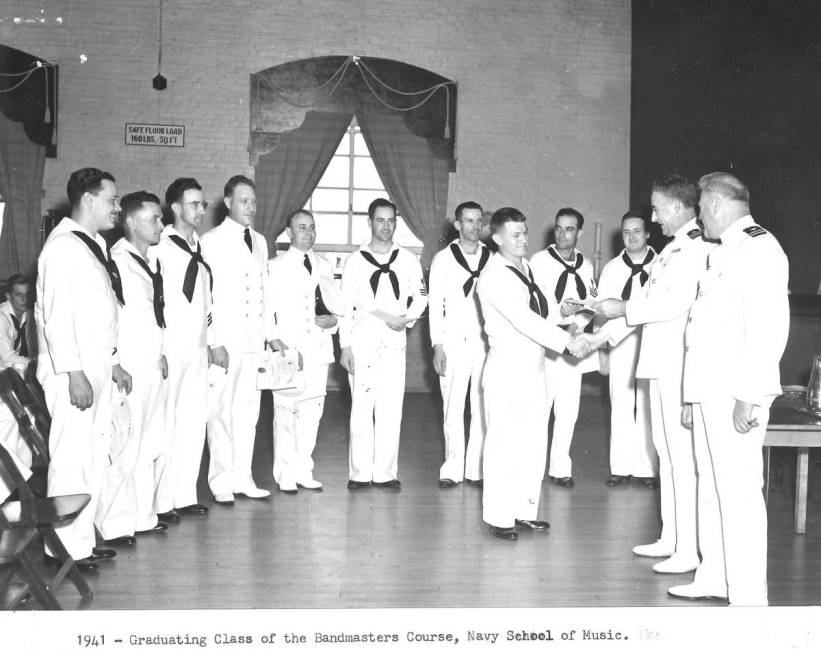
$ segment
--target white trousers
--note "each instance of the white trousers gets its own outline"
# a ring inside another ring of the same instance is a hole
[[[252,476],[252,459],[260,406],[260,391],[255,387],[262,352],[241,353],[229,352],[230,358],[227,372],[216,366],[212,366],[209,375],[211,380],[217,379],[218,385],[208,389],[214,393],[209,396],[210,412],[207,429],[210,458],[208,477],[210,489],[214,495],[237,493],[256,486]]]
[[[328,372],[328,364],[320,364],[305,366],[306,385],[305,390],[299,396],[287,396],[277,391],[273,391],[274,415],[274,451],[273,476],[279,486],[288,486],[313,480],[314,461],[312,457],[316,442],[319,423],[323,412]]]
[[[697,555],[696,506],[696,480],[692,430],[683,426],[681,422],[682,404],[681,376],[650,380],[650,398],[653,441],[658,455],[661,514],[662,526],[660,541],[677,553],[693,558]]]
[[[762,448],[769,418],[769,405],[754,410],[759,426],[744,434],[736,432],[732,418],[735,400],[728,398],[693,405],[695,451],[698,468],[698,521],[702,563],[696,572],[695,581],[711,588],[727,588],[730,605],[739,606],[764,606],[768,605],[767,572],[767,513],[762,492],[763,484]]]
[[[137,368],[127,369],[132,377],[132,392],[124,397],[130,419],[131,437],[119,456],[108,465],[102,494],[95,522],[104,539],[110,539],[153,528],[158,522],[155,501],[156,490],[168,468],[168,457],[162,454],[165,443],[165,382],[158,364],[150,368]]]
[[[537,518],[547,451],[547,427],[549,414],[544,401],[546,391],[544,369],[540,366],[522,369],[502,353],[495,353],[492,349],[488,355],[483,377],[487,426],[484,449],[483,520],[490,525],[503,528],[513,527],[516,520],[533,520]]]
[[[487,354],[485,343],[481,340],[454,339],[443,346],[446,356],[446,372],[444,377],[440,377],[440,386],[443,403],[443,428],[445,448],[445,459],[440,469],[440,479],[448,479],[459,482],[466,478],[473,481],[482,479],[482,453],[486,428],[483,401],[482,374]],[[470,423],[467,453],[465,449],[464,410],[468,386],[470,387]]]
[[[610,472],[614,475],[640,477],[653,477],[657,474],[658,461],[652,441],[650,422],[649,381],[645,379],[636,379],[635,375],[640,339],[640,334],[635,331],[609,352],[609,392],[611,404],[610,453]]]
[[[161,513],[197,503],[197,482],[204,448],[208,393],[207,352],[205,347],[192,351],[181,358],[167,356],[169,370],[166,385],[165,410],[165,438],[164,455],[168,458],[160,462],[167,467],[160,477],[156,495],[156,510]]]
[[[389,347],[376,343],[352,345],[356,373],[349,376],[352,398],[350,423],[349,464],[349,478],[356,481],[386,482],[398,478],[398,458],[401,422],[405,383],[406,354],[404,348]]]
[[[52,420],[49,436],[50,462],[48,472],[48,495],[89,494],[91,499],[88,505],[72,522],[55,528],[69,554],[76,559],[88,557],[96,543],[94,519],[103,482],[110,444],[111,406],[113,388],[111,360],[108,356],[93,363],[86,361],[84,372],[92,388],[93,402],[90,408],[80,410],[70,404],[68,373],[55,374],[49,357],[43,354],[38,361],[37,376],[43,388],[47,404]]]
[[[552,436],[550,447],[549,475],[558,478],[572,476],[572,464],[570,456],[570,450],[579,408],[582,373],[577,364],[570,363],[561,355],[546,357],[545,361],[547,406],[548,416],[552,407],[554,418]]]

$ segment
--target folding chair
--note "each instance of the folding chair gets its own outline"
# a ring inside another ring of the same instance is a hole
[[[36,498],[6,449],[0,445],[0,475],[9,487],[15,487],[20,500],[8,501],[0,506],[0,513],[11,529],[35,527],[53,554],[60,561],[60,566],[51,583],[52,590],[56,590],[67,576],[85,599],[90,597],[94,594],[54,529],[54,526],[71,522],[86,507],[90,500],[89,494],[78,494],[40,498]]]
[[[20,435],[32,451],[32,468],[44,468],[48,466],[49,452],[46,439],[50,426],[50,420],[47,410],[41,408],[26,384],[13,368],[8,368],[0,372],[0,398],[7,406],[17,422]]]

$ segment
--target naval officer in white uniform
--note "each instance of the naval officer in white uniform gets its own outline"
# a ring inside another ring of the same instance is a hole
[[[550,524],[537,518],[547,451],[547,428],[549,413],[545,400],[545,348],[557,352],[564,351],[571,339],[570,334],[556,326],[556,317],[549,317],[550,305],[537,283],[525,258],[527,250],[527,227],[524,214],[514,208],[507,207],[496,210],[491,219],[492,237],[498,248],[480,277],[477,291],[481,302],[489,344],[489,351],[483,376],[487,429],[484,450],[483,518],[494,536],[509,540],[518,539],[517,528],[535,532],[545,532]],[[515,427],[511,427],[511,419],[515,419]]]
[[[340,363],[348,372],[352,395],[350,424],[349,467],[348,488],[354,490],[372,486],[399,490],[401,486],[398,476],[398,455],[405,382],[406,350],[406,329],[413,326],[427,306],[427,291],[419,262],[414,254],[392,242],[396,226],[396,206],[387,199],[379,198],[370,203],[367,220],[371,231],[371,242],[363,245],[346,260],[342,278],[342,292],[348,313],[340,320]]]
[[[439,473],[439,486],[445,488],[454,487],[464,479],[472,483],[482,483],[482,453],[485,432],[484,409],[481,379],[487,353],[487,343],[475,285],[481,272],[490,258],[491,252],[480,240],[484,218],[481,206],[469,200],[456,207],[454,224],[459,234],[457,238],[433,257],[430,273],[429,314],[434,369],[439,376],[443,407],[443,429],[445,445],[445,458]],[[470,416],[469,437],[466,452],[464,414],[468,384],[470,393]]]
[[[332,334],[336,331],[338,318],[344,311],[330,264],[312,249],[317,236],[313,214],[305,210],[297,210],[289,216],[286,231],[290,240],[290,248],[269,261],[269,302],[274,315],[276,348],[297,348],[301,359],[304,384],[296,390],[274,391],[274,455],[273,474],[280,490],[293,494],[299,489],[322,490],[322,483],[313,477],[313,455],[319,423],[323,412],[329,366],[334,360]]]
[[[251,466],[260,404],[260,392],[256,387],[257,370],[267,341],[272,340],[273,319],[266,301],[266,289],[268,281],[268,247],[265,237],[253,229],[256,206],[255,186],[249,178],[239,175],[228,180],[224,189],[224,202],[228,212],[225,221],[202,236],[203,256],[212,269],[214,281],[212,309],[214,340],[212,373],[224,370],[224,378],[218,378],[210,396],[211,410],[208,426],[210,461],[208,477],[210,488],[217,503],[232,504],[236,494],[256,499],[268,498],[270,491],[257,487],[252,476]]]
[[[130,391],[131,376],[120,366],[117,348],[117,307],[122,298],[118,276],[107,255],[107,245],[100,233],[114,228],[120,209],[115,181],[109,173],[93,168],[83,168],[72,173],[66,187],[72,215],[63,219],[50,234],[38,259],[37,294],[35,309],[39,346],[37,372],[52,420],[49,437],[48,495],[85,493],[91,496],[89,504],[73,521],[55,528],[69,554],[76,559],[81,570],[94,570],[97,561],[115,556],[113,549],[96,548],[94,523],[110,445],[112,392],[116,384],[125,391]],[[58,563],[46,550],[46,563]]]
[[[669,588],[669,594],[683,598],[726,597],[732,606],[767,606],[767,517],[763,494],[762,448],[773,399],[781,393],[779,366],[789,332],[788,260],[775,237],[752,220],[749,204],[749,190],[737,177],[719,171],[700,178],[700,215],[706,236],[721,242],[709,254],[707,268],[699,281],[697,297],[688,316],[684,373],[684,401],[692,406],[691,412],[698,474],[698,507],[699,539],[703,560],[691,584]]]

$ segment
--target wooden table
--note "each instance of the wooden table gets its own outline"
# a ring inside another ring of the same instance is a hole
[[[764,441],[766,449],[766,486],[768,492],[770,460],[770,446],[793,447],[797,449],[794,531],[797,534],[804,534],[806,530],[806,520],[809,464],[809,448],[821,447],[821,417],[802,410],[804,404],[803,395],[788,392],[774,402],[771,409],[768,428]]]

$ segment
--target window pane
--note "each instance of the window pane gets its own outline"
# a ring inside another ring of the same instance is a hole
[[[345,155],[347,156],[350,152],[350,135],[347,131],[343,136],[337,149],[334,155]]]
[[[361,155],[366,156],[370,156],[370,153],[366,145],[364,138],[361,133],[357,130],[354,136],[354,154],[358,156]]]
[[[402,216],[397,219],[397,227],[394,236],[394,242],[402,246],[414,246],[421,247],[423,244],[410,230]]]
[[[318,183],[318,187],[348,188],[350,184],[349,172],[350,162],[350,158],[346,156],[334,156]]]
[[[283,230],[283,232],[277,237],[276,242],[279,243],[290,243],[290,240],[285,230]]]
[[[371,237],[371,232],[367,220],[367,214],[363,215],[358,215],[354,214],[352,218],[352,240],[351,244],[358,245],[369,242]]]
[[[348,213],[315,213],[314,215],[317,235],[316,240],[316,244],[348,244]]]
[[[338,211],[347,211],[348,207],[348,190],[328,189],[317,188],[312,195],[312,205],[314,211],[327,211],[331,212]]]
[[[384,187],[373,162],[371,158],[363,157],[356,157],[354,160],[354,176],[353,183],[355,188],[374,189],[383,189]]]
[[[385,198],[386,194],[384,190],[354,190],[353,195],[353,211],[367,213],[369,204],[375,199],[379,197]]]

